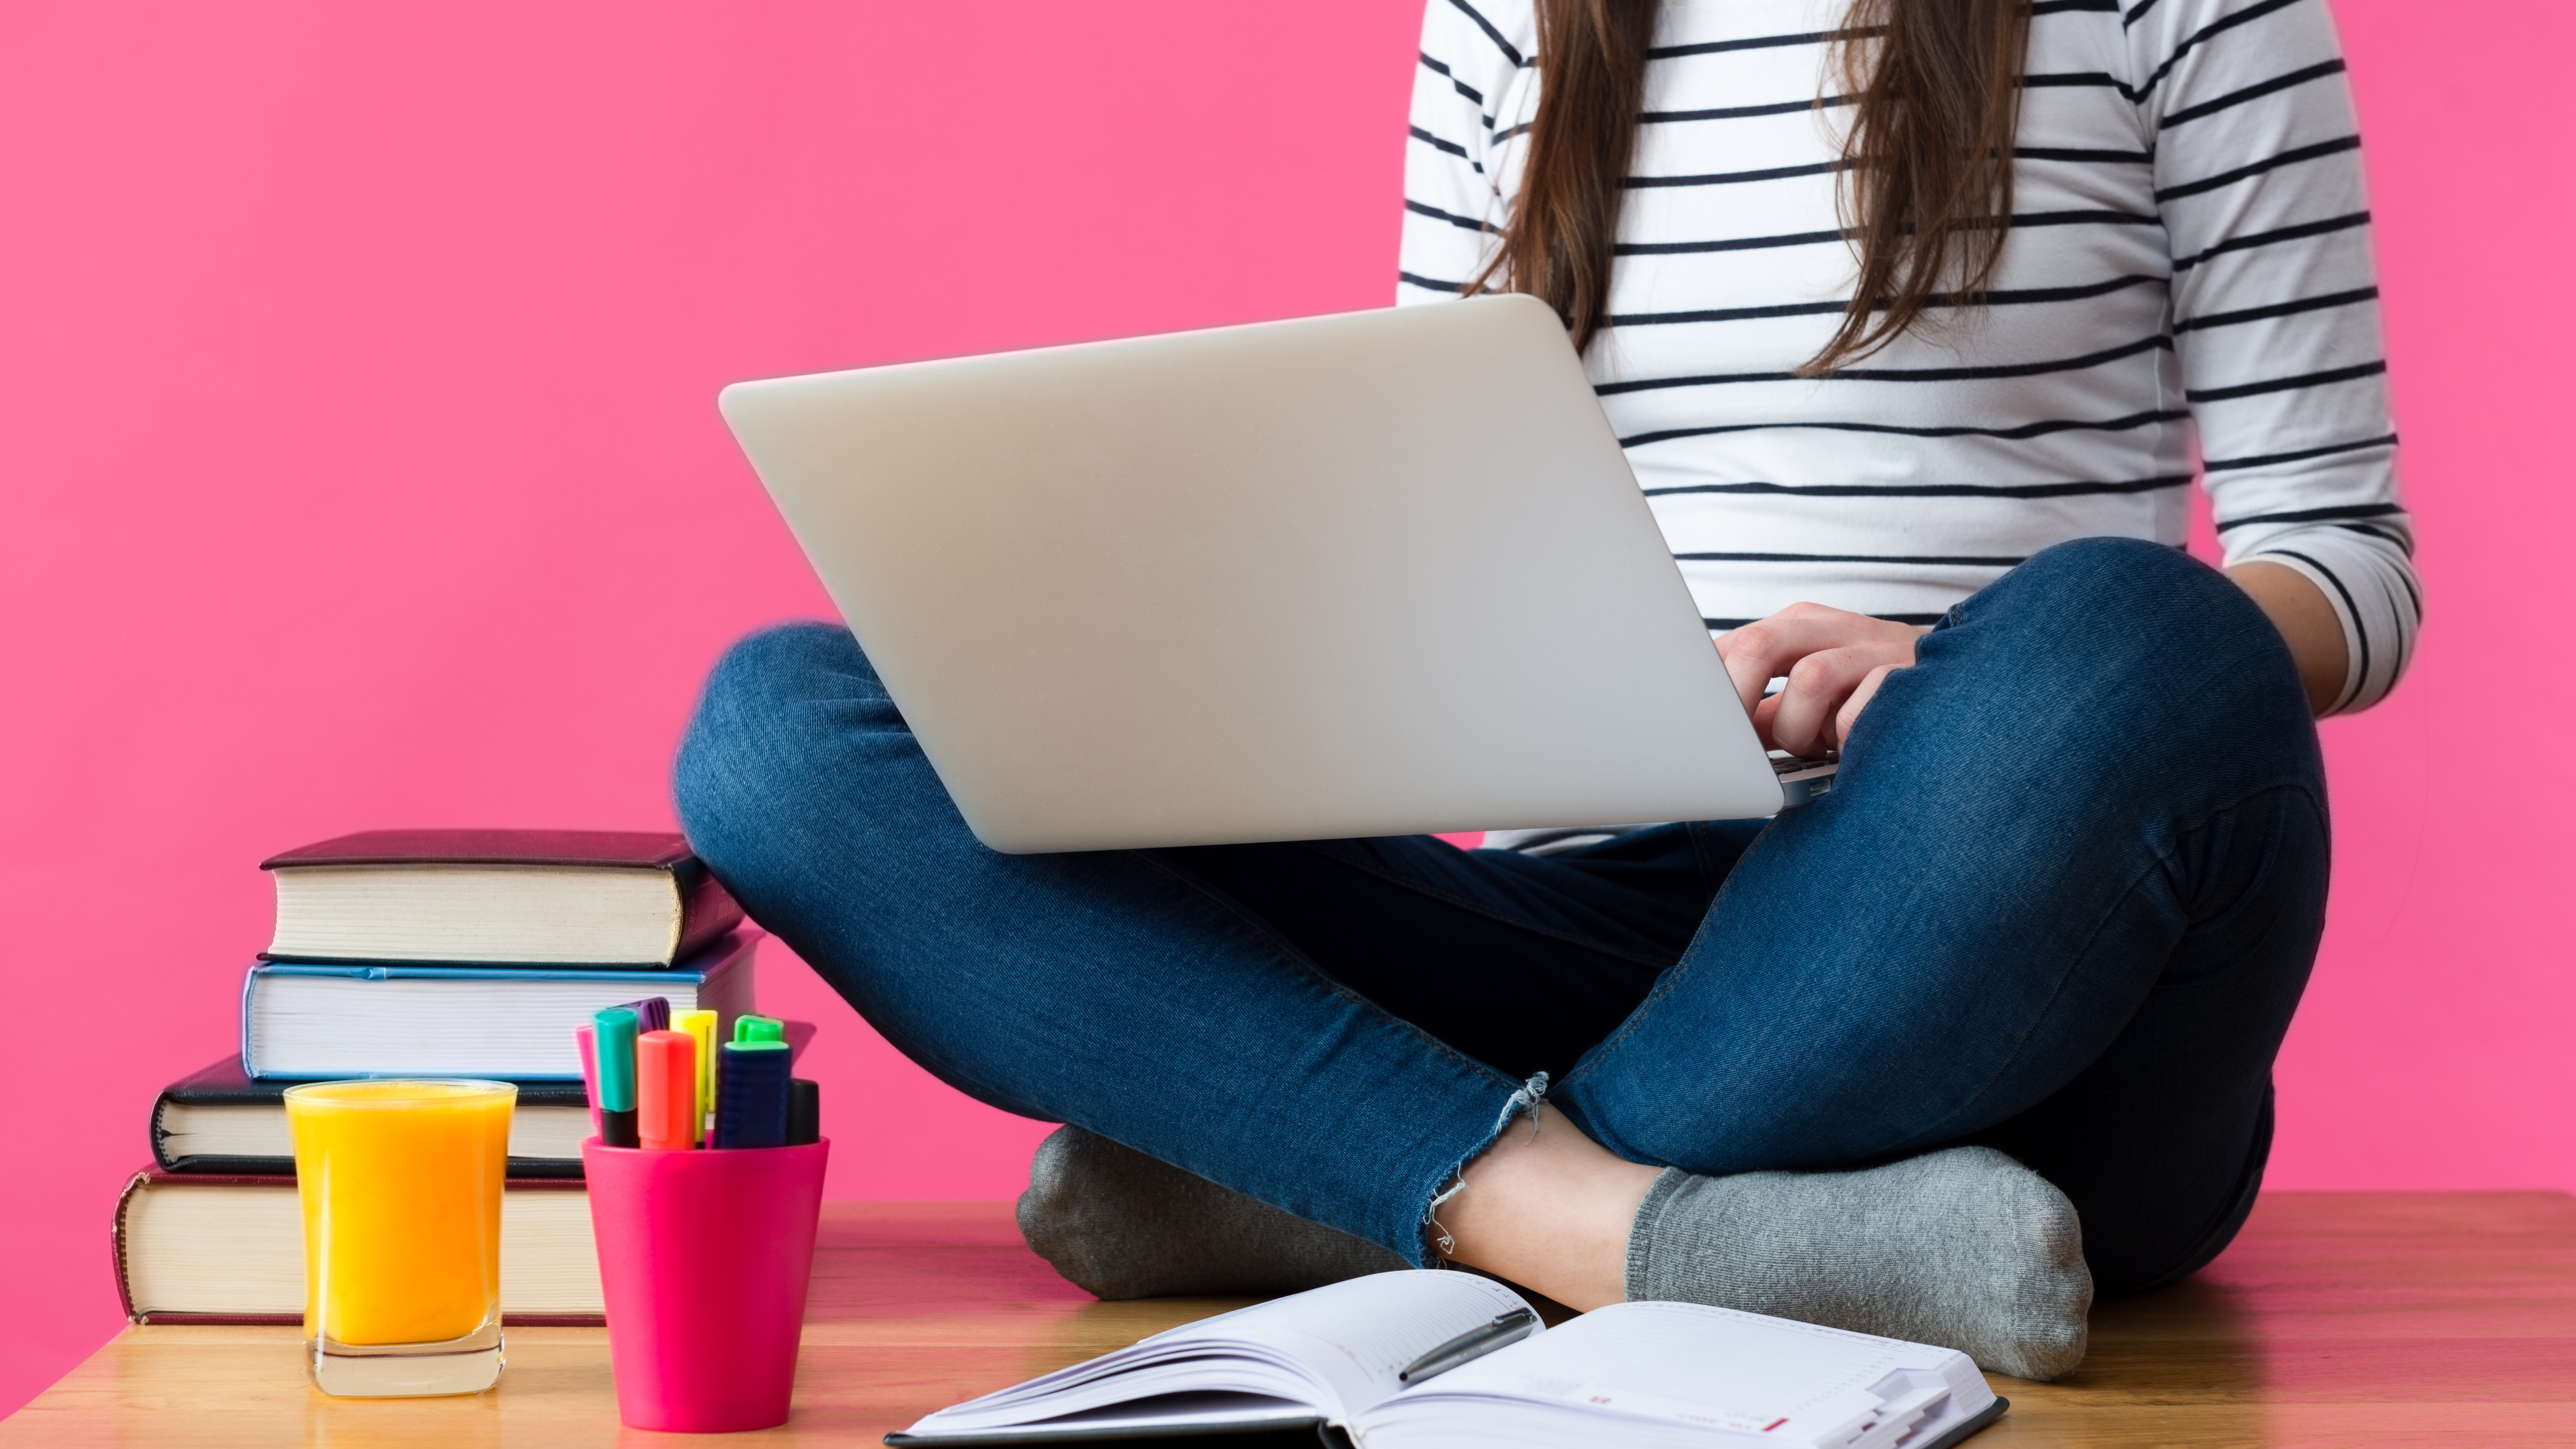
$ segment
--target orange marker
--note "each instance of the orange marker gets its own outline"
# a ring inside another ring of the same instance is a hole
[[[648,1150],[687,1150],[694,1146],[697,1133],[696,1093],[697,1089],[696,1039],[686,1031],[661,1030],[642,1033],[636,1039],[637,1130],[641,1147]]]

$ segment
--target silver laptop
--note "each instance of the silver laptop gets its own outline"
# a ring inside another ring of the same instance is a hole
[[[1500,297],[739,384],[721,394],[722,413],[976,836],[1000,852],[1066,851],[1767,815],[1784,806],[1783,771],[1764,753],[1558,319],[1534,298]],[[1823,780],[1789,769],[1801,796]]]

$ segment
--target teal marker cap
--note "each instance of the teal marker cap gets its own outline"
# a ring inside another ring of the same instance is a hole
[[[636,1110],[636,1043],[639,1021],[635,1011],[622,1006],[596,1011],[593,1020],[599,1109],[603,1112],[631,1112]]]
[[[746,1013],[735,1020],[734,1043],[784,1043],[784,1024],[782,1020]]]

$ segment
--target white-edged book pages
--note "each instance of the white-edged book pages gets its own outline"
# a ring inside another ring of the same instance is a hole
[[[1813,1449],[1944,1449],[1989,1423],[2007,1407],[1961,1352],[1700,1305],[1655,1302],[1616,1304],[1545,1330],[1528,1304],[1504,1285],[1461,1271],[1406,1271],[1365,1276],[1218,1316],[930,1415],[885,1441],[894,1446],[1002,1445],[1311,1427],[1324,1444],[1379,1449],[1596,1446],[1612,1449],[1758,1444]]]

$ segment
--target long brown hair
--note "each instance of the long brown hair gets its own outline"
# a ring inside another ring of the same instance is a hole
[[[1832,68],[1843,95],[1818,100],[1855,107],[1841,162],[1840,208],[1843,231],[1858,250],[1858,280],[1837,332],[1801,373],[1823,372],[1878,351],[1939,306],[1974,305],[1989,287],[2000,258],[2012,201],[2012,159],[2029,22],[2028,0],[1853,0]],[[1541,91],[1517,204],[1494,257],[1466,289],[1472,293],[1500,286],[1538,296],[1557,310],[1581,350],[1606,323],[1613,251],[1639,119],[1658,0],[1536,0]]]

